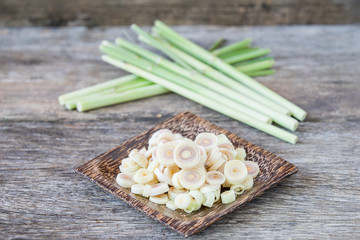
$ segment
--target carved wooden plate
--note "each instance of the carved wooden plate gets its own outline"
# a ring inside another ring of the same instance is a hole
[[[85,176],[98,185],[135,208],[157,220],[186,237],[198,232],[215,222],[227,214],[256,197],[260,195],[266,190],[274,186],[282,180],[297,172],[296,166],[273,154],[264,150],[257,146],[191,113],[187,112],[178,115],[148,130],[125,142],[119,146],[109,151],[78,167],[76,171]],[[260,169],[260,173],[255,179],[253,188],[246,191],[233,202],[225,205],[218,201],[212,208],[203,207],[199,210],[190,214],[185,213],[181,210],[172,211],[164,205],[160,205],[150,202],[147,198],[131,193],[129,189],[122,188],[115,181],[116,177],[119,172],[119,167],[121,160],[127,156],[131,149],[135,148],[140,149],[147,146],[149,137],[156,131],[163,128],[167,128],[175,133],[179,133],[186,137],[193,139],[200,133],[205,132],[211,132],[217,134],[223,133],[231,140],[235,147],[244,147],[247,153],[247,160],[258,162]]]

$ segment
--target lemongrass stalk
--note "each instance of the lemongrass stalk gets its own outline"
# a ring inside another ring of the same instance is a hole
[[[193,73],[186,70],[177,65],[172,62],[165,59],[158,55],[140,47],[123,39],[119,38],[116,41],[117,44],[131,51],[164,68],[180,75],[184,77],[193,82],[197,83],[229,98],[234,101],[238,103],[261,113],[267,116],[272,119],[277,123],[282,126],[293,131],[297,128],[298,122],[294,119],[286,115],[284,115],[265,106],[255,101],[250,98],[246,97],[232,89],[225,86],[204,76],[197,73]],[[117,48],[112,44],[108,42],[104,41],[102,44],[103,48],[109,47],[110,51],[103,51],[106,53],[111,53],[111,51],[114,51],[121,55],[126,55],[121,49]],[[120,60],[126,60],[125,58]]]
[[[265,57],[267,58],[261,58],[244,62],[234,65],[235,68],[244,73],[253,72],[260,70],[272,68],[275,63],[275,61],[274,59],[270,57]]]
[[[248,76],[240,72],[235,68],[227,63],[216,57],[205,49],[186,39],[174,31],[163,23],[157,20],[154,24],[166,39],[174,44],[181,49],[198,58],[210,65],[220,70],[229,76],[235,79],[243,84],[267,97],[273,101],[277,103],[290,110],[293,116],[302,121],[306,118],[306,112],[302,109],[288,100],[281,96],[255,80]]]
[[[108,89],[101,92],[99,92],[92,94],[77,98],[75,98],[65,101],[65,105],[66,109],[71,110],[75,109],[76,107],[76,103],[79,101],[81,101],[94,98],[108,94],[110,94],[114,92],[114,89]]]
[[[97,108],[103,107],[107,106],[126,102],[158,95],[170,92],[165,88],[159,85],[153,85],[132,89],[121,93],[99,96],[83,100],[77,102],[76,107],[79,112],[82,112]]]
[[[297,142],[297,136],[270,124],[265,123],[257,120],[250,117],[246,114],[241,113],[228,106],[222,104],[212,98],[208,98],[194,92],[186,88],[167,80],[135,66],[131,64],[127,63],[123,61],[117,60],[109,56],[102,56],[102,59],[106,62],[127,71],[142,77],[160,85],[168,89],[193,101],[201,104],[207,107],[237,120],[280,139],[287,142],[294,144]]]
[[[236,50],[244,48],[250,46],[251,42],[251,39],[245,39],[245,40],[231,44],[227,46],[217,49],[211,53],[218,56],[224,54],[230,53],[236,51]]]
[[[207,50],[212,51],[213,51],[219,48],[220,48],[220,46],[226,41],[222,38],[221,38],[217,40],[209,47],[209,49]]]
[[[262,113],[256,111],[230,99],[220,94],[194,82],[158,65],[155,65],[147,60],[143,59],[129,51],[125,49],[113,46],[109,43],[105,44],[103,43],[100,47],[101,51],[109,55],[114,58],[128,62],[136,66],[163,78],[190,89],[195,92],[209,98],[214,98],[223,104],[234,108],[234,111],[245,113],[254,118],[268,123],[271,122],[271,118],[267,117]]]
[[[258,48],[251,47],[248,47],[240,49],[236,51],[235,51],[220,55],[221,56],[216,56],[222,59],[235,56],[238,55],[247,53],[253,51],[254,51]]]
[[[61,105],[64,105],[66,101],[71,100],[69,99],[79,98],[87,95],[92,94],[103,91],[104,90],[112,88],[119,85],[127,83],[139,77],[133,75],[129,75],[127,76],[126,76],[109,81],[102,83],[94,85],[90,87],[85,88],[65,94],[58,97],[58,100]]]
[[[251,76],[252,77],[261,76],[265,76],[270,75],[275,73],[275,70],[273,69],[266,69],[264,70],[259,70],[252,72],[247,73],[247,75]]]
[[[229,64],[232,64],[247,60],[252,59],[266,55],[270,53],[270,49],[265,48],[263,49],[256,49],[240,54],[235,55],[230,57],[224,58],[222,58],[223,61]]]

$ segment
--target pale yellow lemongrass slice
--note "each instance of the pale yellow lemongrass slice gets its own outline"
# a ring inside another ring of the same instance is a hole
[[[159,146],[168,142],[170,142],[174,140],[175,140],[175,136],[171,133],[167,132],[164,132],[160,133],[157,137],[157,145]]]
[[[221,172],[217,171],[211,171],[206,173],[206,183],[207,183],[211,185],[220,185],[224,183],[225,181],[225,177]]]
[[[119,167],[121,172],[125,173],[129,173],[134,172],[141,168],[133,159],[129,158],[124,158],[126,159],[123,159],[120,166]]]
[[[213,193],[215,193],[215,198],[214,203],[219,201],[221,198],[221,190],[219,189]]]
[[[222,158],[222,154],[219,150],[218,148],[214,148],[208,155],[207,161],[206,162],[206,166],[209,167],[210,167],[217,162],[218,162],[219,159]]]
[[[166,207],[174,211],[175,210],[178,208],[175,206],[174,200],[170,200],[166,203]]]
[[[184,138],[181,134],[177,133],[174,135],[176,140],[183,140]]]
[[[152,186],[150,185],[145,185],[143,192],[142,196],[143,195],[145,197],[149,197],[151,193]]]
[[[235,160],[231,160],[225,163],[224,174],[228,183],[233,184],[231,185],[241,184],[241,183],[247,175],[247,169],[245,165],[242,161]]]
[[[231,203],[231,202],[235,201],[236,197],[235,193],[233,192],[235,191],[229,190],[224,192],[221,195],[221,199],[223,204]]]
[[[190,169],[199,166],[201,163],[201,154],[196,144],[189,140],[180,140],[175,149],[174,154],[175,163],[181,168],[186,169]]]
[[[174,165],[175,166],[165,167],[163,172],[167,177],[172,178],[172,176],[176,173],[180,171],[180,168],[178,166]]]
[[[205,198],[203,194],[204,193],[202,193],[198,190],[190,190],[189,195],[195,199],[200,206],[201,208],[201,205],[205,202]]]
[[[157,204],[166,204],[169,200],[167,194],[159,194],[161,195],[151,196],[150,196],[149,200]]]
[[[214,192],[220,189],[221,186],[219,185],[212,185],[206,184],[202,186],[199,191],[204,194],[210,192]]]
[[[151,172],[154,172],[155,170],[159,165],[158,161],[155,159],[151,158],[150,157],[149,162],[147,169]]]
[[[133,156],[128,155],[130,156],[129,157],[135,161],[138,165],[144,168],[146,168],[148,164],[148,162],[147,157],[146,159],[144,155],[143,155],[138,152],[131,155]]]
[[[215,193],[213,192],[206,192],[204,195],[205,198],[205,202],[203,204],[204,206],[209,207],[209,208],[213,206],[215,198]]]
[[[252,176],[254,178],[258,175],[259,171],[259,167],[258,164],[252,161],[244,161],[245,164],[247,168],[248,174]]]
[[[196,137],[195,142],[196,144],[203,147],[206,151],[206,152],[210,152],[213,148],[217,146],[217,138],[215,134],[211,133],[201,133]]]
[[[154,174],[145,168],[140,168],[142,169],[137,170],[134,176],[133,175],[133,179],[136,183],[145,185],[146,184],[154,179]]]
[[[224,174],[225,163],[227,162],[224,163],[216,170]]]
[[[219,148],[220,152],[224,155],[222,156],[225,160],[229,161],[230,160],[234,160],[236,158],[236,154],[237,154],[236,150],[231,150],[227,148]]]
[[[174,151],[177,144],[176,142],[167,142],[158,147],[156,151],[156,158],[158,162],[162,165],[167,166],[173,166],[175,165],[174,156]]]
[[[239,184],[238,185],[234,185],[230,187],[230,190],[234,191],[235,195],[240,195],[245,191],[245,187],[243,185]]]
[[[131,192],[135,194],[142,195],[143,195],[144,190],[145,186],[146,185],[138,184],[133,184],[131,187]]]
[[[185,193],[189,193],[189,190],[185,189],[179,189],[172,187],[170,187],[168,191],[168,195],[170,199],[175,199],[177,195]]]
[[[185,209],[183,210],[187,213],[190,213],[199,209],[200,209],[201,205],[202,204],[198,204],[198,203],[195,199],[191,199],[191,201],[188,207]]]
[[[179,177],[179,172],[178,172],[174,174],[172,178],[172,185],[175,186],[173,187],[177,189],[181,189],[184,187],[180,184],[179,180],[178,175]]]
[[[150,160],[150,159],[152,156],[152,149],[148,149],[143,155],[144,155],[146,159]]]
[[[157,179],[156,175],[154,175],[154,179],[151,181],[147,183],[147,185],[151,185],[152,186],[159,183],[158,179]]]
[[[159,195],[165,193],[167,193],[169,189],[169,186],[165,183],[159,183],[151,186],[151,191],[149,195],[150,196],[154,196]]]
[[[230,150],[234,150],[234,147],[230,140],[225,136],[227,135],[221,134],[217,136],[218,141],[217,146],[220,148],[226,148]]]
[[[141,154],[145,156],[145,154],[147,151],[145,147],[144,147],[138,152]]]
[[[205,174],[203,170],[198,168],[193,168],[195,169],[182,169],[179,173],[178,178],[180,185],[187,189],[193,190],[194,189],[198,189],[205,184]]]
[[[154,174],[155,174],[159,182],[164,182],[170,185],[173,185],[172,180],[172,179],[165,175],[161,170],[161,164],[159,167],[154,170]]]
[[[190,205],[192,198],[189,194],[188,194],[182,193],[184,194],[180,194],[177,196],[176,197],[174,201],[176,207],[181,209],[185,209]]]
[[[199,146],[198,145],[198,149],[199,151],[201,156],[201,160],[199,164],[199,166],[204,166],[207,160],[208,155],[207,154],[207,153],[203,147]]]
[[[217,171],[225,162],[226,164],[226,160],[225,159],[221,157],[222,158],[218,159],[218,161],[214,163],[211,167],[208,168],[209,171]]]
[[[172,132],[168,129],[161,129],[153,133],[153,136],[152,134],[151,138],[155,138],[155,140],[158,136],[159,135],[162,133],[164,133],[164,132],[172,134]]]
[[[116,182],[122,187],[126,188],[130,188],[134,183],[134,182],[131,176],[125,173],[119,173],[116,178]]]
[[[237,152],[235,159],[239,160],[244,161],[246,157],[246,152],[244,148],[236,148],[236,152]]]
[[[253,181],[253,177],[251,175],[247,175],[243,181],[242,181],[241,185],[243,185],[245,189],[246,190],[247,190],[253,187],[254,182]]]

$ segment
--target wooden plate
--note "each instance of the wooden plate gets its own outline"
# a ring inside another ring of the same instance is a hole
[[[215,222],[226,214],[231,212],[240,206],[260,195],[266,190],[298,171],[294,165],[275,155],[262,149],[259,147],[191,113],[186,112],[178,115],[148,130],[125,142],[121,145],[109,151],[78,167],[76,171],[85,176],[104,189],[144,213],[157,220],[186,237],[198,232]],[[188,214],[180,210],[173,211],[169,209],[164,205],[158,205],[141,196],[136,195],[132,193],[127,189],[120,187],[115,180],[118,173],[121,160],[127,156],[131,149],[137,148],[138,149],[147,146],[149,137],[156,131],[163,128],[167,128],[175,133],[179,133],[186,137],[193,139],[201,132],[212,132],[218,134],[223,133],[231,140],[235,147],[244,147],[247,153],[247,159],[258,163],[260,168],[260,172],[254,182],[254,187],[238,197],[234,202],[226,205],[218,202],[211,208],[203,207],[198,211]]]

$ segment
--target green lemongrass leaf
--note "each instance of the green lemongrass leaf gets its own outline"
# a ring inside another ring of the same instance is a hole
[[[217,40],[209,47],[209,49],[207,50],[212,51],[213,51],[221,47],[221,45],[223,45],[225,41],[223,38],[221,38]]]
[[[211,53],[218,56],[220,55],[230,53],[243,48],[249,47],[251,44],[251,39],[245,39],[245,40],[231,44],[215,50]],[[210,49],[209,51],[211,51]]]
[[[275,61],[273,58],[269,57],[265,58],[259,58],[257,59],[244,62],[242,62],[236,65],[234,65],[235,68],[242,72],[247,74],[247,73],[256,71],[261,70],[268,69],[273,67],[275,63]]]
[[[275,73],[275,70],[273,69],[267,69],[263,70],[259,70],[252,72],[247,73],[248,75],[253,77],[258,76],[265,76],[270,75]]]
[[[266,55],[270,53],[270,49],[263,48],[265,49],[254,49],[250,51],[240,54],[235,55],[230,57],[224,58],[222,58],[223,61],[227,63],[232,64],[247,60],[252,59]]]

